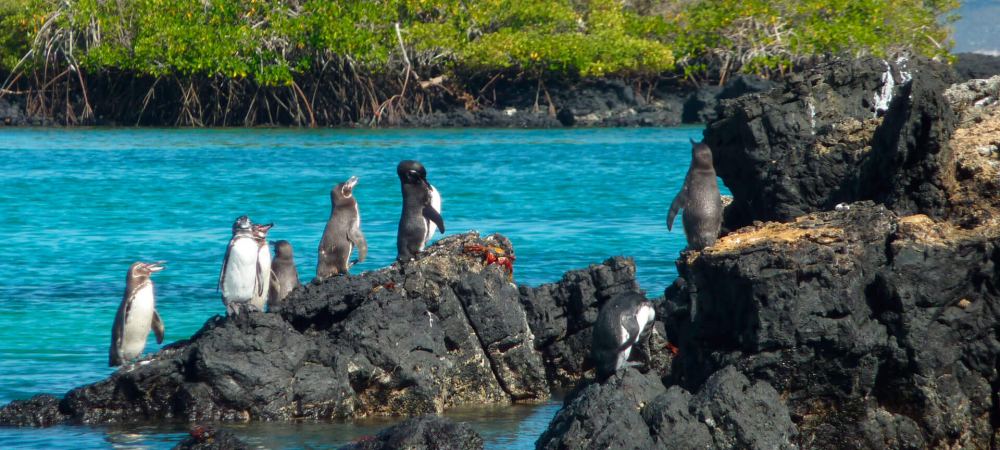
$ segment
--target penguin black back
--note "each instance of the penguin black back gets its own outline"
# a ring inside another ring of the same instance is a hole
[[[420,162],[411,160],[404,160],[397,165],[397,174],[400,180],[403,203],[397,236],[397,261],[407,261],[413,259],[423,248],[433,232],[432,225],[437,227],[443,233],[445,229],[444,221],[440,213],[440,199],[436,190],[426,179],[426,170]]]
[[[272,279],[269,287],[268,300],[267,304],[269,311],[282,301],[293,290],[301,285],[299,279],[294,260],[293,250],[291,244],[285,240],[274,241],[275,256],[272,262]]]
[[[713,244],[718,237],[721,226],[723,209],[721,197],[714,168],[711,149],[704,142],[699,143],[692,140],[692,159],[683,186],[672,202],[667,218],[667,229],[671,230],[676,214],[683,208],[682,220],[689,249],[700,250]]]

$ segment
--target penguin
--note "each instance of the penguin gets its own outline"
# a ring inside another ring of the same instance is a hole
[[[358,178],[353,176],[349,179],[335,186],[331,191],[331,212],[319,245],[316,272],[316,279],[322,279],[339,274],[347,274],[349,268],[355,263],[365,261],[367,254],[367,243],[365,237],[360,228],[360,214],[357,202],[352,192],[358,182]],[[358,259],[354,262],[350,262],[350,256],[355,246],[358,251]]]
[[[257,287],[254,291],[250,301],[251,311],[264,312],[270,289],[270,284],[272,277],[272,259],[269,246],[267,240],[267,233],[273,227],[273,223],[269,224],[252,224],[252,231],[253,238],[257,244],[258,248],[257,265],[256,271]]]
[[[112,339],[109,354],[109,367],[118,366],[139,357],[144,350],[150,330],[154,331],[158,345],[163,342],[165,326],[155,307],[155,292],[150,276],[164,269],[163,262],[150,263],[136,262],[129,267],[126,279],[126,286],[122,301],[117,311],[112,330]]]
[[[655,319],[654,305],[642,295],[637,293],[626,293],[610,299],[600,310],[593,328],[593,336],[591,352],[591,358],[595,365],[598,379],[602,381],[613,375],[626,366],[632,348],[639,340],[641,334]]]
[[[445,225],[441,213],[441,197],[439,193],[426,179],[426,170],[420,162],[411,160],[404,160],[397,165],[397,174],[400,180],[403,199],[403,206],[398,228],[397,241],[397,261],[408,261],[413,259],[422,251],[436,230],[445,233]]]
[[[222,294],[222,301],[226,307],[227,315],[236,315],[251,308],[251,301],[257,292],[266,292],[260,290],[263,285],[258,263],[260,255],[260,246],[254,235],[253,224],[246,215],[238,217],[232,227],[232,237],[227,248],[219,278],[218,287]]]
[[[288,241],[282,240],[274,241],[275,254],[271,268],[271,278],[267,304],[269,310],[273,309],[279,303],[293,290],[301,285],[299,279],[294,259],[292,247]]]
[[[692,148],[692,160],[683,185],[671,204],[667,218],[667,229],[671,230],[676,215],[680,209],[684,210],[682,220],[689,250],[700,250],[714,244],[719,234],[722,220],[723,206],[714,168],[711,150],[708,145],[691,140]]]

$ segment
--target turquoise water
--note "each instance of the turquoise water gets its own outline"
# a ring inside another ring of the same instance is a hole
[[[259,222],[273,221],[272,239],[287,239],[293,245],[300,274],[308,282],[315,270],[316,248],[329,212],[329,189],[354,174],[361,179],[355,191],[369,245],[369,258],[354,271],[371,270],[390,264],[395,256],[395,235],[401,202],[395,166],[400,159],[420,159],[428,169],[428,178],[443,195],[443,213],[449,234],[473,230],[504,233],[516,247],[515,280],[532,285],[558,280],[565,271],[600,262],[612,255],[635,256],[640,284],[653,298],[675,277],[674,259],[685,244],[679,218],[672,234],[665,229],[666,208],[683,181],[690,155],[689,138],[700,139],[701,128],[656,129],[302,131],[298,130],[18,129],[0,131],[0,220],[4,233],[4,257],[0,259],[0,402],[65,390],[108,377],[107,354],[111,325],[122,294],[126,269],[135,260],[167,260],[167,270],[155,275],[158,309],[166,324],[166,343],[189,337],[207,318],[225,311],[214,288],[234,217],[244,214]],[[183,436],[184,424],[126,428],[58,427],[42,430],[0,429],[0,447],[79,448],[125,447],[167,448]],[[449,415],[474,425],[494,448],[529,448],[559,406],[551,401],[543,405],[455,412]],[[374,432],[386,421],[348,424],[236,425],[229,426],[252,443],[268,448],[328,446]],[[151,338],[147,352],[159,348]]]

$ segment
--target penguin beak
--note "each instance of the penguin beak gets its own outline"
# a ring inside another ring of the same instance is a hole
[[[268,223],[270,224],[258,225],[257,224],[257,228],[261,231],[265,233],[269,231],[274,225],[273,223]]]
[[[163,270],[166,268],[162,265],[166,263],[166,261],[165,261],[159,261],[154,263],[150,263],[145,265],[147,270],[152,273],[158,272]]]
[[[356,184],[357,184],[359,180],[357,176],[351,176],[346,182],[345,187],[349,189],[353,189]]]

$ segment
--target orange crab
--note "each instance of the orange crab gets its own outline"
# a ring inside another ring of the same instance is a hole
[[[507,254],[506,250],[498,246],[488,246],[473,244],[464,246],[464,253],[469,254],[481,254],[486,265],[496,264],[504,268],[510,280],[513,280],[513,264],[516,258],[513,254]]]

